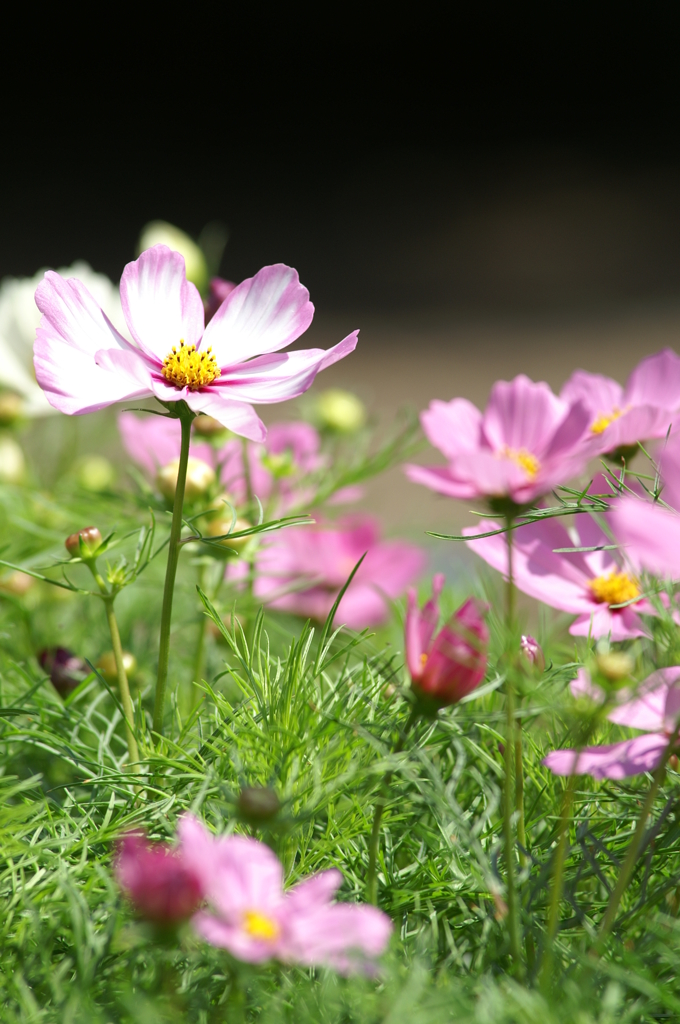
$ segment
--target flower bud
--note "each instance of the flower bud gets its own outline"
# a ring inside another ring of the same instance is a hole
[[[600,672],[605,679],[612,683],[618,684],[628,678],[633,671],[635,665],[634,661],[629,655],[624,652],[614,651],[609,651],[606,653],[600,653],[596,655],[596,663]]]
[[[209,271],[205,257],[200,247],[190,236],[175,226],[167,222],[158,220],[148,223],[143,229],[139,239],[138,248],[138,254],[158,244],[165,245],[182,255],[185,262],[186,278],[196,286],[200,292],[204,293],[208,286],[209,278]]]
[[[19,597],[23,597],[36,582],[34,577],[19,570],[16,570],[0,578],[0,591]]]
[[[76,478],[79,485],[85,490],[95,493],[100,493],[109,489],[115,481],[116,475],[114,467],[108,459],[97,455],[93,455],[82,458],[78,463],[76,470]]]
[[[106,651],[99,659],[96,664],[97,668],[106,681],[113,684],[117,682],[118,674],[115,658],[113,651]],[[134,674],[137,666],[136,660],[133,654],[127,651],[123,651],[123,665],[125,672],[128,677]]]
[[[483,680],[486,673],[489,633],[484,616],[488,608],[474,598],[466,601],[456,613],[420,653],[418,668],[412,652],[407,656],[411,667],[412,684],[415,694],[427,704],[437,709],[455,703],[474,690]],[[407,635],[407,648],[412,641],[412,636]],[[428,627],[430,636],[433,631]]]
[[[66,698],[87,676],[90,671],[86,662],[68,649],[61,647],[52,647],[39,651],[38,660],[45,673],[49,675],[52,684],[62,698]]]
[[[151,844],[141,835],[132,833],[123,837],[119,847],[119,853],[115,871],[118,883],[138,914],[145,919],[165,928],[176,926],[191,917],[199,907],[205,895],[202,882],[195,871],[184,862],[180,853],[166,844],[159,843]]]
[[[10,391],[4,391],[0,393],[0,426],[10,426],[16,422],[21,417],[24,405],[24,399],[19,395]]]
[[[524,659],[539,672],[545,671],[545,658],[541,647],[537,640],[529,635],[521,635],[520,652]]]
[[[245,519],[237,518],[232,528],[232,519],[220,516],[210,520],[207,526],[206,535],[210,537],[221,537],[219,545],[240,554],[253,539],[253,535],[233,538],[229,536],[225,536],[230,530],[235,533],[250,529],[252,524]]]
[[[248,824],[256,825],[270,821],[279,811],[281,805],[276,793],[272,789],[265,787],[243,787],[237,801],[237,809],[241,818]]]
[[[187,467],[185,490],[185,500],[190,502],[204,496],[212,486],[215,480],[215,472],[208,464],[199,459],[189,457]],[[170,501],[174,500],[179,470],[179,459],[174,459],[158,471],[156,479],[157,486],[163,495]]]
[[[0,482],[15,484],[22,482],[25,472],[25,460],[22,448],[9,434],[1,434],[0,439]]]
[[[65,540],[65,546],[67,550],[72,557],[80,557],[84,559],[88,559],[93,558],[102,543],[102,537],[100,531],[95,527],[87,527],[71,535]]]
[[[200,414],[193,420],[193,429],[198,434],[209,438],[222,435],[229,433],[228,429],[218,420],[211,416],[204,414]]]
[[[366,418],[365,407],[358,397],[351,392],[341,389],[333,388],[322,391],[317,397],[314,409],[314,417],[320,427],[340,433],[354,433],[364,425]]]

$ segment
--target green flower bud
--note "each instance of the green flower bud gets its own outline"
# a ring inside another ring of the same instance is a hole
[[[342,389],[332,388],[323,391],[317,396],[314,411],[314,417],[320,428],[348,434],[358,431],[364,424],[366,420],[366,411],[364,405],[356,395],[351,392]]]
[[[5,391],[0,393],[0,426],[9,426],[13,424],[21,417],[24,405],[24,399],[19,395],[10,391]]]
[[[205,414],[199,414],[193,422],[193,429],[197,434],[210,438],[216,436],[224,435],[229,433],[228,429],[219,421],[213,417]]]
[[[199,459],[190,456],[188,460],[184,499],[189,502],[205,496],[215,482],[215,472],[208,464]],[[174,500],[179,470],[179,459],[175,459],[159,470],[156,479],[157,485],[162,494],[170,501]]]
[[[172,250],[178,252],[184,257],[185,263],[187,280],[195,284],[201,294],[207,290],[209,283],[209,269],[204,255],[200,247],[184,232],[172,224],[162,221],[153,221],[146,225],[142,231],[138,245],[138,254],[158,244],[166,245]]]
[[[115,480],[116,474],[114,467],[107,459],[102,456],[92,455],[79,460],[76,470],[76,477],[79,485],[85,490],[95,493],[99,493],[105,491],[111,487]]]
[[[96,664],[98,670],[107,682],[116,684],[118,677],[117,667],[113,651],[107,651],[101,655]],[[136,659],[132,653],[125,651],[123,653],[123,664],[127,677],[133,676],[137,666]]]
[[[253,539],[253,535],[233,538],[227,535],[232,528],[232,517],[218,516],[209,521],[205,532],[208,537],[223,537],[219,542],[220,546],[240,554]],[[237,518],[233,527],[233,533],[237,533],[251,528],[252,524],[245,519]]]
[[[67,550],[72,557],[80,557],[84,559],[90,559],[95,555],[102,543],[102,536],[99,530],[95,527],[87,527],[71,535],[65,540],[65,546]]]
[[[25,461],[23,451],[14,438],[7,434],[1,434],[0,439],[0,482],[16,484],[21,482],[25,473]]]
[[[256,825],[268,822],[276,816],[280,809],[281,805],[276,793],[271,788],[261,787],[243,787],[237,801],[237,809],[240,817],[249,824]]]

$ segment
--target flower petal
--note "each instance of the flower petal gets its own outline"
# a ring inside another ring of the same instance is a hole
[[[190,408],[195,412],[202,412],[213,417],[234,433],[256,442],[264,441],[267,433],[266,428],[256,413],[252,406],[243,401],[232,400],[229,396],[218,389],[213,388],[195,392],[187,391],[183,396]]]
[[[593,420],[600,414],[608,414],[616,408],[623,408],[623,389],[619,383],[609,377],[580,370],[576,370],[561,389],[560,397],[565,403],[572,404],[581,401],[588,409]]]
[[[652,771],[658,767],[668,746],[668,739],[664,734],[653,733],[640,736],[614,744],[586,748],[579,752],[574,750],[556,750],[546,756],[542,763],[557,775],[588,774],[597,779],[620,779],[647,771]]]
[[[473,481],[465,479],[460,479],[452,473],[449,467],[437,466],[421,466],[413,464],[407,464],[403,467],[408,480],[428,487],[436,492],[455,498],[472,498],[477,496],[477,489]]]
[[[451,458],[465,451],[475,451],[479,448],[482,419],[482,415],[478,408],[466,399],[458,398],[448,402],[433,399],[428,409],[421,413],[420,418],[423,430],[431,444],[440,450],[447,458]]]
[[[142,253],[137,260],[128,264],[123,271],[120,287],[122,309],[130,332],[142,350],[158,364],[183,340],[186,344],[199,346],[204,326],[203,304],[195,286],[186,280],[184,257],[163,245],[156,245]]]
[[[214,315],[205,331],[204,346],[212,346],[217,361],[220,366],[234,365],[256,355],[276,351],[292,343],[308,328],[313,318],[314,308],[309,299],[309,291],[299,283],[298,271],[282,264],[262,268],[255,276],[242,282],[230,293]]]
[[[625,404],[653,405],[670,410],[677,410],[680,406],[680,357],[669,347],[660,352],[643,359],[632,372],[626,385],[624,396]]]
[[[506,447],[516,450],[524,449],[540,459],[568,411],[568,406],[557,397],[546,383],[535,383],[524,375],[518,375],[512,382],[498,381],[493,386],[488,404],[483,416],[482,427],[484,437],[494,451],[501,451]]]

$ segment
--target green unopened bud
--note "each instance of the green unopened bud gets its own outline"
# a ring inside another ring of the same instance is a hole
[[[102,536],[99,530],[95,527],[87,527],[71,535],[65,540],[65,546],[67,550],[72,557],[80,557],[84,559],[89,559],[93,557],[102,544]]]
[[[115,481],[116,475],[115,469],[111,462],[102,456],[93,455],[85,457],[78,462],[76,472],[76,478],[79,485],[85,490],[95,493],[100,493],[109,489]]]
[[[0,426],[9,426],[16,422],[22,415],[24,405],[24,401],[22,397],[14,392],[5,391],[0,393]]]
[[[229,433],[228,429],[218,420],[211,416],[204,414],[199,414],[193,422],[193,428],[195,432],[203,436],[210,437],[222,435]]]
[[[165,221],[153,221],[146,225],[142,231],[138,245],[138,254],[158,244],[166,245],[172,250],[178,252],[184,257],[185,263],[187,280],[195,284],[200,292],[206,292],[209,282],[209,269],[204,255],[201,249],[191,237],[175,226]]]
[[[607,681],[614,683],[619,683],[630,677],[635,665],[634,661],[629,655],[623,652],[610,651],[606,653],[601,653],[596,656],[596,662],[598,670]]]
[[[10,594],[17,597],[22,597],[36,582],[35,578],[23,572],[16,570],[0,578],[0,591]]]
[[[279,453],[265,454],[262,458],[262,465],[277,479],[282,479],[290,476],[294,473],[296,466],[290,451]]]
[[[224,516],[219,516],[210,520],[207,526],[206,535],[213,538],[220,537],[219,545],[240,555],[253,538],[253,534],[243,537],[225,536],[231,532],[236,533],[250,529],[252,524],[245,519],[237,518],[232,528],[232,519]]]
[[[237,802],[237,807],[240,817],[249,824],[254,825],[268,822],[276,816],[281,807],[279,799],[273,790],[265,787],[243,787]]]
[[[113,684],[117,681],[118,677],[117,665],[113,651],[108,651],[103,653],[97,662],[96,667],[106,681]],[[133,676],[137,666],[136,660],[133,654],[123,650],[123,666],[127,677]]]
[[[208,464],[199,459],[189,457],[187,467],[185,490],[185,500],[190,502],[205,496],[215,482],[215,472]],[[174,500],[179,470],[179,459],[175,459],[159,470],[156,479],[157,485],[162,494],[170,501]]]
[[[317,396],[314,411],[314,417],[320,427],[340,433],[354,433],[362,427],[366,420],[366,413],[364,405],[356,395],[351,392],[341,389],[334,388],[323,391]]]
[[[14,484],[22,482],[25,472],[25,461],[23,451],[14,438],[4,433],[0,438],[0,481]]]

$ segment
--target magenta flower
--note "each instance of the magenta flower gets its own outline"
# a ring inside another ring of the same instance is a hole
[[[274,608],[319,621],[325,621],[341,588],[362,555],[366,557],[339,605],[335,621],[357,630],[379,625],[388,617],[389,601],[398,598],[424,569],[425,559],[422,550],[406,542],[381,540],[377,523],[368,516],[355,516],[330,524],[284,530],[272,535],[263,543],[257,563],[258,572],[255,583],[255,593],[258,599]]]
[[[161,926],[169,927],[177,925],[194,914],[203,900],[206,890],[202,873],[186,862],[181,853],[168,844],[158,843],[150,844],[141,834],[129,833],[121,841],[115,871],[118,882],[139,915]]]
[[[511,382],[499,381],[493,386],[489,402],[483,414],[467,400],[458,398],[446,403],[435,399],[421,416],[421,423],[430,442],[442,452],[448,461],[447,467],[407,465],[406,472],[411,480],[451,497],[470,499],[509,498],[519,506],[530,502],[582,470],[588,458],[583,451],[582,439],[588,424],[588,411],[580,404],[571,405],[556,397],[546,383],[535,383],[521,374]]]
[[[266,430],[250,403],[273,403],[300,395],[310,387],[317,373],[351,352],[357,345],[356,331],[328,351],[314,349],[284,353],[278,352],[299,337],[311,323],[314,309],[296,271],[282,264],[266,267],[231,290],[205,328],[203,303],[195,286],[186,280],[184,258],[163,245],[156,245],[124,268],[120,287],[123,312],[132,341],[125,339],[113,326],[82,283],[48,271],[36,292],[36,303],[42,314],[34,349],[36,377],[52,406],[67,414],[82,414],[128,399],[154,397],[168,404],[184,400],[195,413],[207,413],[235,432],[256,441],[264,440]]]
[[[406,659],[414,692],[440,708],[456,703],[479,686],[486,674],[489,633],[484,617],[487,607],[474,599],[468,599],[435,636],[435,632],[439,617],[438,598],[444,584],[443,574],[434,576],[432,596],[422,608],[418,608],[416,592],[409,588],[405,628]]]
[[[283,867],[269,847],[254,839],[232,836],[216,839],[191,815],[183,815],[179,828],[182,855],[202,873],[208,889],[208,908],[197,913],[191,922],[199,935],[212,945],[227,949],[235,958],[256,964],[272,959],[309,966],[325,965],[344,973],[367,967],[386,949],[393,925],[386,915],[372,906],[332,903],[332,899],[343,880],[339,871],[329,870],[308,878],[286,892],[283,887]]]
[[[680,407],[680,358],[669,348],[645,359],[633,370],[624,389],[611,378],[579,370],[575,372],[563,387],[560,397],[568,403],[580,402],[587,408],[590,422],[587,437],[587,446],[592,455],[636,446],[638,442],[664,437],[673,422],[673,415]]]
[[[570,628],[571,635],[602,637],[610,635],[612,640],[621,640],[646,634],[640,614],[655,615],[654,607],[642,597],[639,584],[614,551],[562,552],[558,549],[610,545],[611,541],[589,515],[578,515],[576,524],[570,533],[556,518],[519,527],[514,534],[513,570],[515,583],[518,589],[550,606],[578,616]],[[504,534],[473,540],[476,533],[485,531],[478,528],[464,529],[469,548],[500,572],[507,573],[507,546]],[[616,607],[629,601],[635,602],[624,607]]]
[[[520,653],[529,663],[541,672],[545,670],[545,659],[541,646],[535,638],[529,635],[522,635],[520,642]]]
[[[680,715],[680,666],[655,671],[642,685],[641,694],[628,702],[619,704],[608,715],[609,721],[643,731],[642,735],[613,744],[589,747],[579,751],[566,749],[553,751],[543,759],[543,764],[557,775],[588,774],[597,779],[607,778],[618,779],[656,769],[662,762],[672,739],[676,737]],[[595,696],[597,690],[581,679],[575,692]]]

